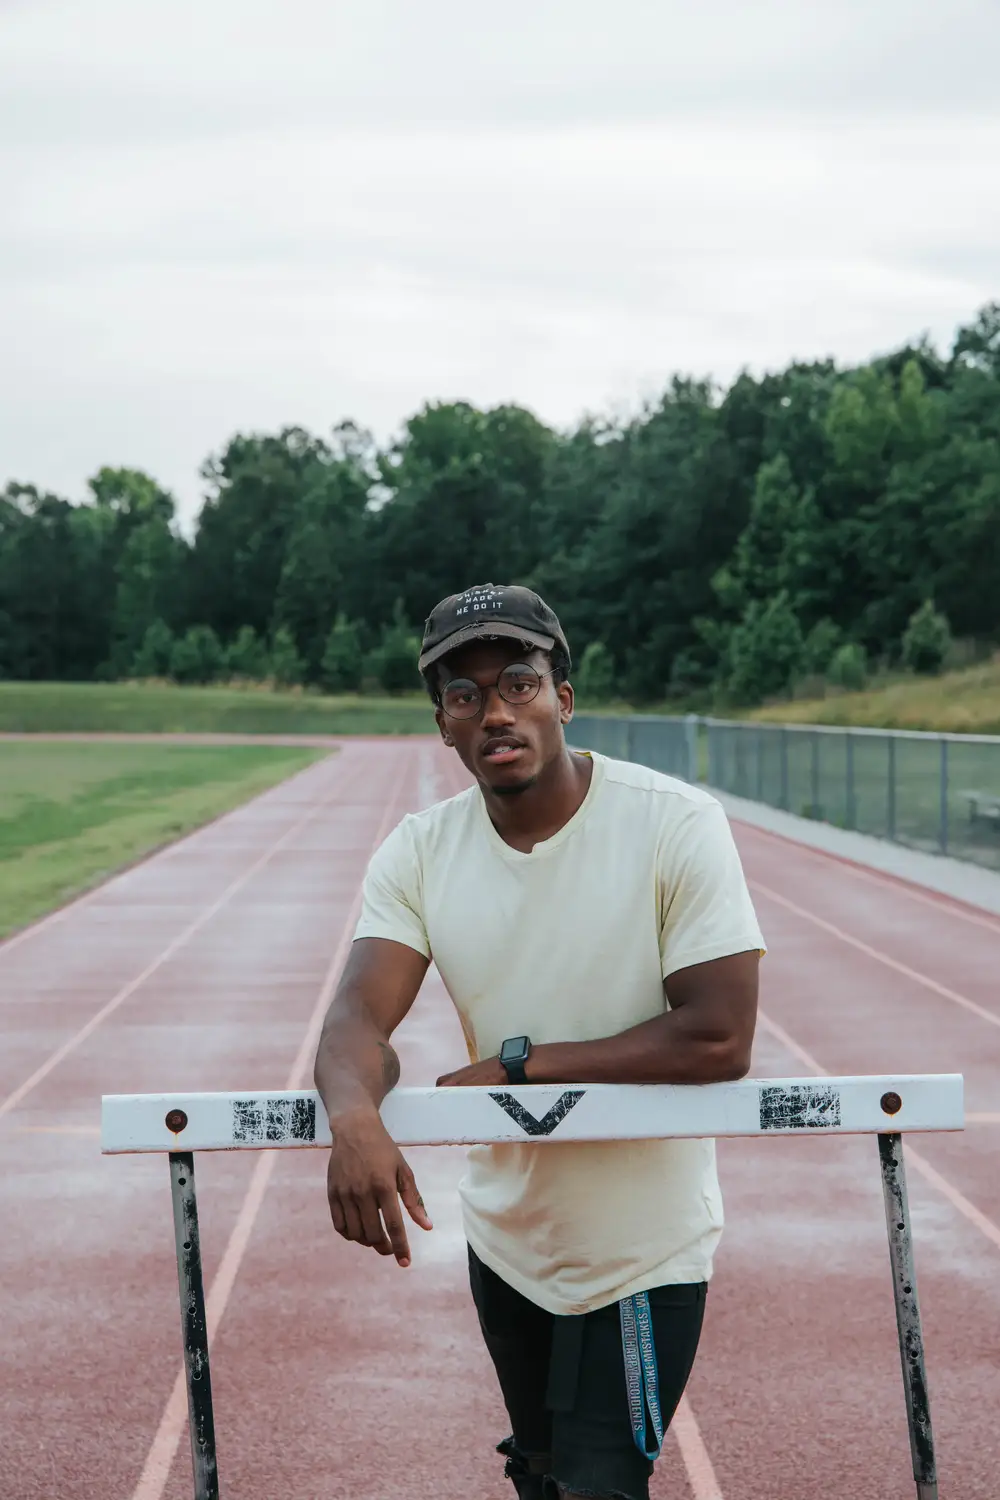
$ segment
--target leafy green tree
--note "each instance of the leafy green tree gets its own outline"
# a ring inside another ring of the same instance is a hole
[[[210,489],[200,515],[189,570],[190,606],[194,617],[210,624],[222,638],[231,639],[243,624],[251,625],[260,636],[267,636],[272,626],[277,590],[285,560],[287,543],[302,497],[323,482],[327,470],[336,460],[328,445],[299,428],[285,428],[276,436],[236,435],[220,455],[209,460],[202,471]]]
[[[158,513],[129,529],[116,566],[117,582],[110,628],[111,638],[110,663],[116,676],[127,673],[154,621],[164,621],[174,613],[182,568],[183,547],[162,515]]]
[[[82,508],[29,485],[10,484],[0,497],[0,616],[4,616],[3,671],[11,677],[28,680],[86,680],[94,676],[107,654],[107,603],[100,590],[104,544],[100,523]]]
[[[800,665],[803,674],[809,676],[821,676],[826,674],[832,661],[837,654],[841,643],[841,631],[835,623],[826,617],[815,624],[805,637]]]
[[[600,703],[608,701],[613,695],[615,683],[615,664],[607,647],[602,641],[591,641],[585,649],[575,679],[581,698],[586,702]]]
[[[729,696],[737,703],[751,703],[785,692],[800,670],[804,643],[801,626],[786,593],[781,592],[768,602],[752,601],[739,625],[733,631],[729,649],[729,675],[727,685]]]
[[[170,675],[180,684],[207,684],[217,679],[223,662],[222,648],[216,633],[210,626],[194,625],[173,642],[170,659]]]
[[[419,641],[410,628],[403,612],[401,601],[397,601],[393,616],[393,622],[383,630],[377,651],[372,655],[370,666],[384,691],[391,694],[414,690],[420,686],[420,680],[417,665],[419,654]]]
[[[222,670],[231,677],[260,682],[268,676],[270,669],[266,643],[259,638],[253,627],[245,625],[237,632],[235,639],[224,649]]]
[[[384,501],[367,529],[365,551],[370,564],[363,588],[347,591],[340,604],[349,616],[379,627],[389,618],[395,598],[401,599],[408,618],[421,621],[439,599],[476,582],[522,582],[538,558],[538,516],[543,505],[546,466],[555,443],[554,435],[531,414],[517,407],[503,406],[484,413],[466,402],[429,404],[407,422],[399,439],[382,457],[380,479]]]
[[[102,467],[87,484],[96,507],[111,513],[121,522],[124,531],[157,519],[168,525],[174,520],[175,508],[173,498],[143,471],[126,468]]]
[[[363,654],[356,627],[340,613],[328,635],[321,665],[321,683],[327,691],[334,694],[358,692],[361,688],[364,668]]]
[[[781,453],[761,465],[756,477],[748,522],[738,539],[730,561],[717,573],[713,584],[724,608],[743,612],[752,601],[764,602],[784,590],[798,614],[809,610],[813,596],[810,588],[811,552],[818,524],[812,494],[801,492],[795,482],[787,456]]]
[[[302,657],[306,677],[313,682],[320,678],[324,650],[339,604],[345,597],[347,581],[356,573],[361,562],[360,548],[370,480],[354,463],[332,462],[298,503],[291,524],[275,598],[274,615],[276,626],[285,626],[291,632]]]
[[[615,643],[616,658],[621,662],[623,694],[638,702],[660,697],[679,653],[699,643],[693,621],[717,609],[710,579],[726,559],[746,521],[745,501],[735,481],[733,458],[723,431],[713,389],[705,383],[675,379],[659,404],[632,422],[604,434],[600,467],[606,486],[600,516],[590,531],[573,541],[573,517],[566,517],[566,551],[549,564],[540,564],[533,580],[558,603],[571,639],[592,632],[596,606],[600,611],[602,633]]]
[[[291,632],[287,627],[280,627],[273,636],[270,654],[271,673],[275,683],[281,687],[297,686],[303,681],[304,665]]]
[[[901,643],[901,653],[903,664],[912,671],[919,673],[935,673],[941,670],[952,644],[950,627],[946,617],[935,608],[932,600],[928,599],[912,614]]]
[[[174,636],[166,622],[158,618],[150,623],[146,629],[141,643],[132,661],[130,676],[137,678],[163,678],[171,674],[172,658],[175,642]]]
[[[953,351],[953,362],[966,368],[980,371],[1000,382],[1000,302],[994,301],[981,308],[973,323],[958,330]]]
[[[849,691],[858,691],[864,688],[868,676],[867,658],[864,648],[860,643],[848,641],[842,644],[833,655],[827,668],[827,676],[829,683]]]

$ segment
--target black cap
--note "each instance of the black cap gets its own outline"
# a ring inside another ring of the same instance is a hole
[[[522,586],[487,584],[472,586],[459,594],[448,596],[435,607],[426,621],[418,664],[421,673],[446,654],[471,641],[501,637],[521,640],[527,645],[547,651],[558,646],[570,661],[569,648],[556,615],[537,594]]]

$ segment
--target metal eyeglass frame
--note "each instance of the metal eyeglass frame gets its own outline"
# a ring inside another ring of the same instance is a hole
[[[556,674],[561,668],[554,667],[541,674],[528,663],[515,663],[508,664],[500,673],[494,683],[481,686],[470,679],[453,679],[446,683],[437,696],[437,702],[447,717],[460,721],[477,718],[483,711],[490,689],[495,688],[501,698],[512,706],[532,702],[538,695],[543,680]],[[470,683],[479,694],[479,701],[475,711],[465,714],[454,714],[449,712],[444,704],[444,694],[457,683]],[[516,669],[532,672],[538,680],[534,692],[528,697],[523,697],[517,700],[509,700],[501,690],[500,683],[505,673]]]

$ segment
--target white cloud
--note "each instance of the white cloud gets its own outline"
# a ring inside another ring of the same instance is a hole
[[[1000,25],[995,6],[969,2],[925,13],[891,0],[872,10],[853,0],[822,10],[811,0],[702,4],[523,0],[488,13],[453,0],[366,0],[366,4],[180,2],[163,12],[117,0],[4,7],[0,0],[0,323],[6,355],[0,367],[0,472],[74,494],[102,461],[145,466],[177,491],[189,514],[198,499],[197,464],[234,430],[297,421],[322,432],[347,414],[385,434],[425,399],[521,400],[555,423],[654,389],[677,370],[728,378],[743,364],[772,368],[794,357],[860,358],[927,330],[940,342],[1000,288],[1000,115],[990,77]]]

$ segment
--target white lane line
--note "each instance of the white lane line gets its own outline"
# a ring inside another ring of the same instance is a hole
[[[126,880],[140,868],[156,859],[167,860],[190,843],[236,819],[248,809],[275,797],[279,790],[283,792],[323,764],[322,760],[303,768],[285,781],[268,788],[257,796],[200,825],[176,840],[135,859],[127,865],[98,882],[95,886],[68,900],[56,909],[8,937],[0,940],[0,960],[24,943],[93,902],[118,882]]]
[[[0,1119],[12,1110],[69,1055],[197,933],[291,840],[300,832],[333,797],[343,792],[343,784],[339,780],[335,790],[314,804],[271,845],[207,907],[202,910],[140,973],[128,982],[72,1036],[11,1093],[0,1102]]]
[[[906,878],[863,866],[846,856],[805,843],[789,835],[748,822],[734,813],[730,821],[744,828],[812,856],[828,866],[831,862],[843,868],[854,878],[900,894],[909,899],[973,925],[981,927],[1000,937],[1000,921],[984,913],[980,914],[961,905],[961,899],[942,892],[937,895],[922,890]]]
[[[697,1421],[687,1395],[683,1395],[670,1425],[669,1432],[676,1441],[691,1491],[692,1500],[725,1500]],[[453,795],[466,790],[467,783],[461,780],[461,764],[456,757],[442,771],[445,781],[451,783]],[[146,1500],[146,1497],[135,1496],[132,1500]]]
[[[722,1491],[689,1401],[686,1395],[681,1399],[669,1429],[676,1439],[694,1500],[723,1500]]]
[[[1000,1228],[945,1178],[907,1141],[904,1148],[906,1159],[923,1178],[934,1187],[973,1225],[996,1247],[1000,1250]],[[829,1076],[828,1071],[778,1024],[759,1010],[758,1023],[809,1069],[819,1076]]]
[[[1000,1027],[1000,1014],[990,1011],[967,997],[884,953],[843,929],[800,906],[757,880],[748,881],[752,890],[758,891],[780,906],[851,947],[922,987],[965,1009],[993,1026]]]
[[[206,1299],[206,1316],[210,1346],[224,1313],[279,1154],[275,1151],[260,1153],[236,1221]],[[131,1500],[161,1500],[187,1419],[187,1395],[183,1365],[178,1373]],[[351,944],[363,896],[359,884],[297,1055],[283,1089],[288,1090],[304,1087],[327,1010]],[[393,815],[402,801],[405,780],[401,780],[385,811],[369,850],[369,857],[391,827]]]

